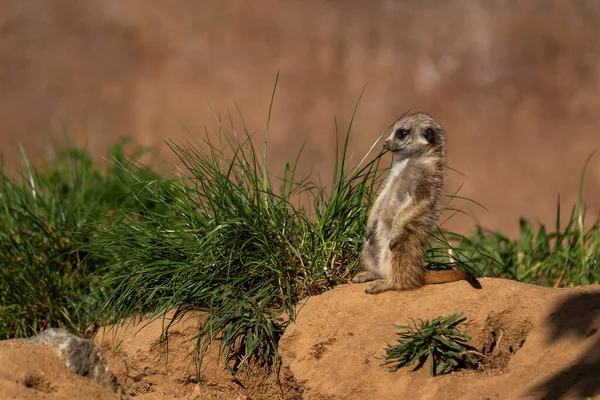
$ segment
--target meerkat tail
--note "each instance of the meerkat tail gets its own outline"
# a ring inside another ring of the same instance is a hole
[[[464,280],[466,281],[475,288],[481,289],[481,285],[473,275],[467,272],[456,270],[442,270],[438,271],[425,271],[424,282],[425,285],[434,284],[439,284]]]

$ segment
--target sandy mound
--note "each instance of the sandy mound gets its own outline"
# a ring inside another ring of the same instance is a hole
[[[280,352],[297,380],[305,384],[304,399],[340,398],[355,399],[492,399],[497,398],[566,399],[600,395],[600,285],[595,285],[570,289],[543,288],[506,280],[488,278],[481,280],[483,290],[474,290],[465,282],[426,287],[410,292],[388,292],[374,296],[364,294],[365,285],[343,285],[325,293],[305,300],[296,322],[287,329],[280,343]],[[467,329],[474,345],[489,356],[488,364],[483,371],[460,372],[438,377],[431,377],[427,367],[418,370],[402,369],[392,374],[380,364],[384,346],[395,342],[396,330],[391,324],[406,325],[411,317],[415,319],[431,319],[461,311],[473,322]]]
[[[421,399],[564,399],[600,396],[600,285],[569,289],[543,288],[500,279],[482,279],[483,290],[474,290],[465,282],[426,287],[410,292],[388,292],[374,296],[364,294],[364,285],[344,285],[304,301],[295,324],[290,325],[281,341],[281,352],[284,362],[279,375],[258,369],[232,376],[218,359],[218,349],[212,349],[202,364],[200,382],[196,377],[196,368],[190,353],[194,346],[193,337],[204,318],[203,313],[191,314],[172,325],[168,339],[161,338],[162,320],[101,331],[95,339],[110,367],[130,397],[144,399],[394,399],[400,398]],[[483,371],[464,371],[434,378],[429,376],[428,367],[417,370],[402,369],[395,373],[388,372],[379,358],[387,344],[394,343],[396,330],[391,324],[405,325],[411,318],[430,319],[461,311],[472,321],[467,331],[473,338],[471,343],[489,357]],[[0,398],[47,399],[95,398],[108,399],[117,397],[91,380],[73,374],[63,366],[54,352],[44,346],[12,341],[0,342]]]

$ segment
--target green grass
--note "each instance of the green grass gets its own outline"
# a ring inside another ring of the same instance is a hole
[[[60,326],[84,335],[91,335],[100,324],[117,323],[128,317],[145,315],[156,319],[174,309],[176,319],[191,310],[208,310],[208,318],[194,339],[200,360],[207,347],[217,338],[228,366],[234,371],[248,362],[272,365],[277,362],[277,343],[288,323],[294,319],[298,300],[349,281],[358,269],[366,216],[386,170],[377,140],[362,159],[351,162],[348,147],[352,123],[338,139],[339,146],[332,150],[334,165],[331,181],[323,185],[317,177],[299,176],[303,150],[277,175],[268,161],[269,122],[261,139],[245,126],[241,115],[218,121],[217,132],[192,135],[189,143],[166,142],[179,160],[177,176],[161,176],[136,161],[137,154],[126,158],[122,143],[117,143],[110,156],[111,167],[102,171],[94,166],[87,150],[68,147],[54,164],[43,166],[26,164],[24,173],[15,179],[4,171],[0,176],[0,217],[4,222],[0,227],[0,338],[28,336],[51,326]],[[581,199],[568,224],[549,232],[543,225],[535,228],[523,220],[521,237],[515,240],[479,227],[468,238],[440,228],[427,251],[427,268],[463,268],[479,276],[499,276],[546,285],[586,284],[598,282],[598,222],[585,229],[585,208]],[[459,194],[454,192],[447,207],[452,211]]]
[[[90,311],[104,294],[95,289],[100,279],[93,274],[106,260],[107,256],[90,252],[90,244],[95,237],[98,223],[111,224],[117,220],[120,210],[128,206],[134,185],[128,185],[125,180],[134,174],[142,178],[153,174],[148,169],[133,169],[132,164],[125,162],[122,140],[113,147],[110,155],[122,166],[110,168],[105,174],[94,167],[89,153],[83,149],[68,147],[61,151],[56,160],[33,166],[23,152],[24,171],[17,179],[9,175],[3,167],[0,171],[0,288],[0,339],[33,335],[50,326],[59,326],[86,335],[93,331],[96,321],[92,319]]]
[[[385,361],[383,365],[390,365],[389,371],[394,372],[401,368],[415,365],[415,369],[421,368],[429,359],[429,369],[431,376],[435,376],[448,373],[462,368],[475,369],[478,364],[478,357],[471,346],[466,343],[472,339],[466,333],[458,328],[466,323],[467,319],[463,317],[461,312],[449,316],[436,318],[431,321],[427,320],[416,322],[412,320],[412,326],[394,326],[402,331],[397,332],[398,344],[385,347]]]

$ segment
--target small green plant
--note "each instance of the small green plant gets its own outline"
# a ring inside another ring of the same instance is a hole
[[[402,331],[397,333],[399,344],[385,348],[386,353],[385,357],[386,361],[383,365],[391,365],[389,371],[394,372],[403,367],[407,367],[416,364],[415,369],[421,368],[429,358],[430,375],[434,376],[445,374],[460,368],[476,368],[478,364],[477,353],[467,343],[471,338],[463,331],[457,329],[459,325],[465,323],[466,319],[461,312],[445,317],[439,317],[431,321],[427,320],[417,323],[411,319],[413,326],[394,326]]]

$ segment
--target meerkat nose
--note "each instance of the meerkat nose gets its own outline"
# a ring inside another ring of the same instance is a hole
[[[388,139],[384,141],[383,144],[384,149],[389,150],[389,139]]]

